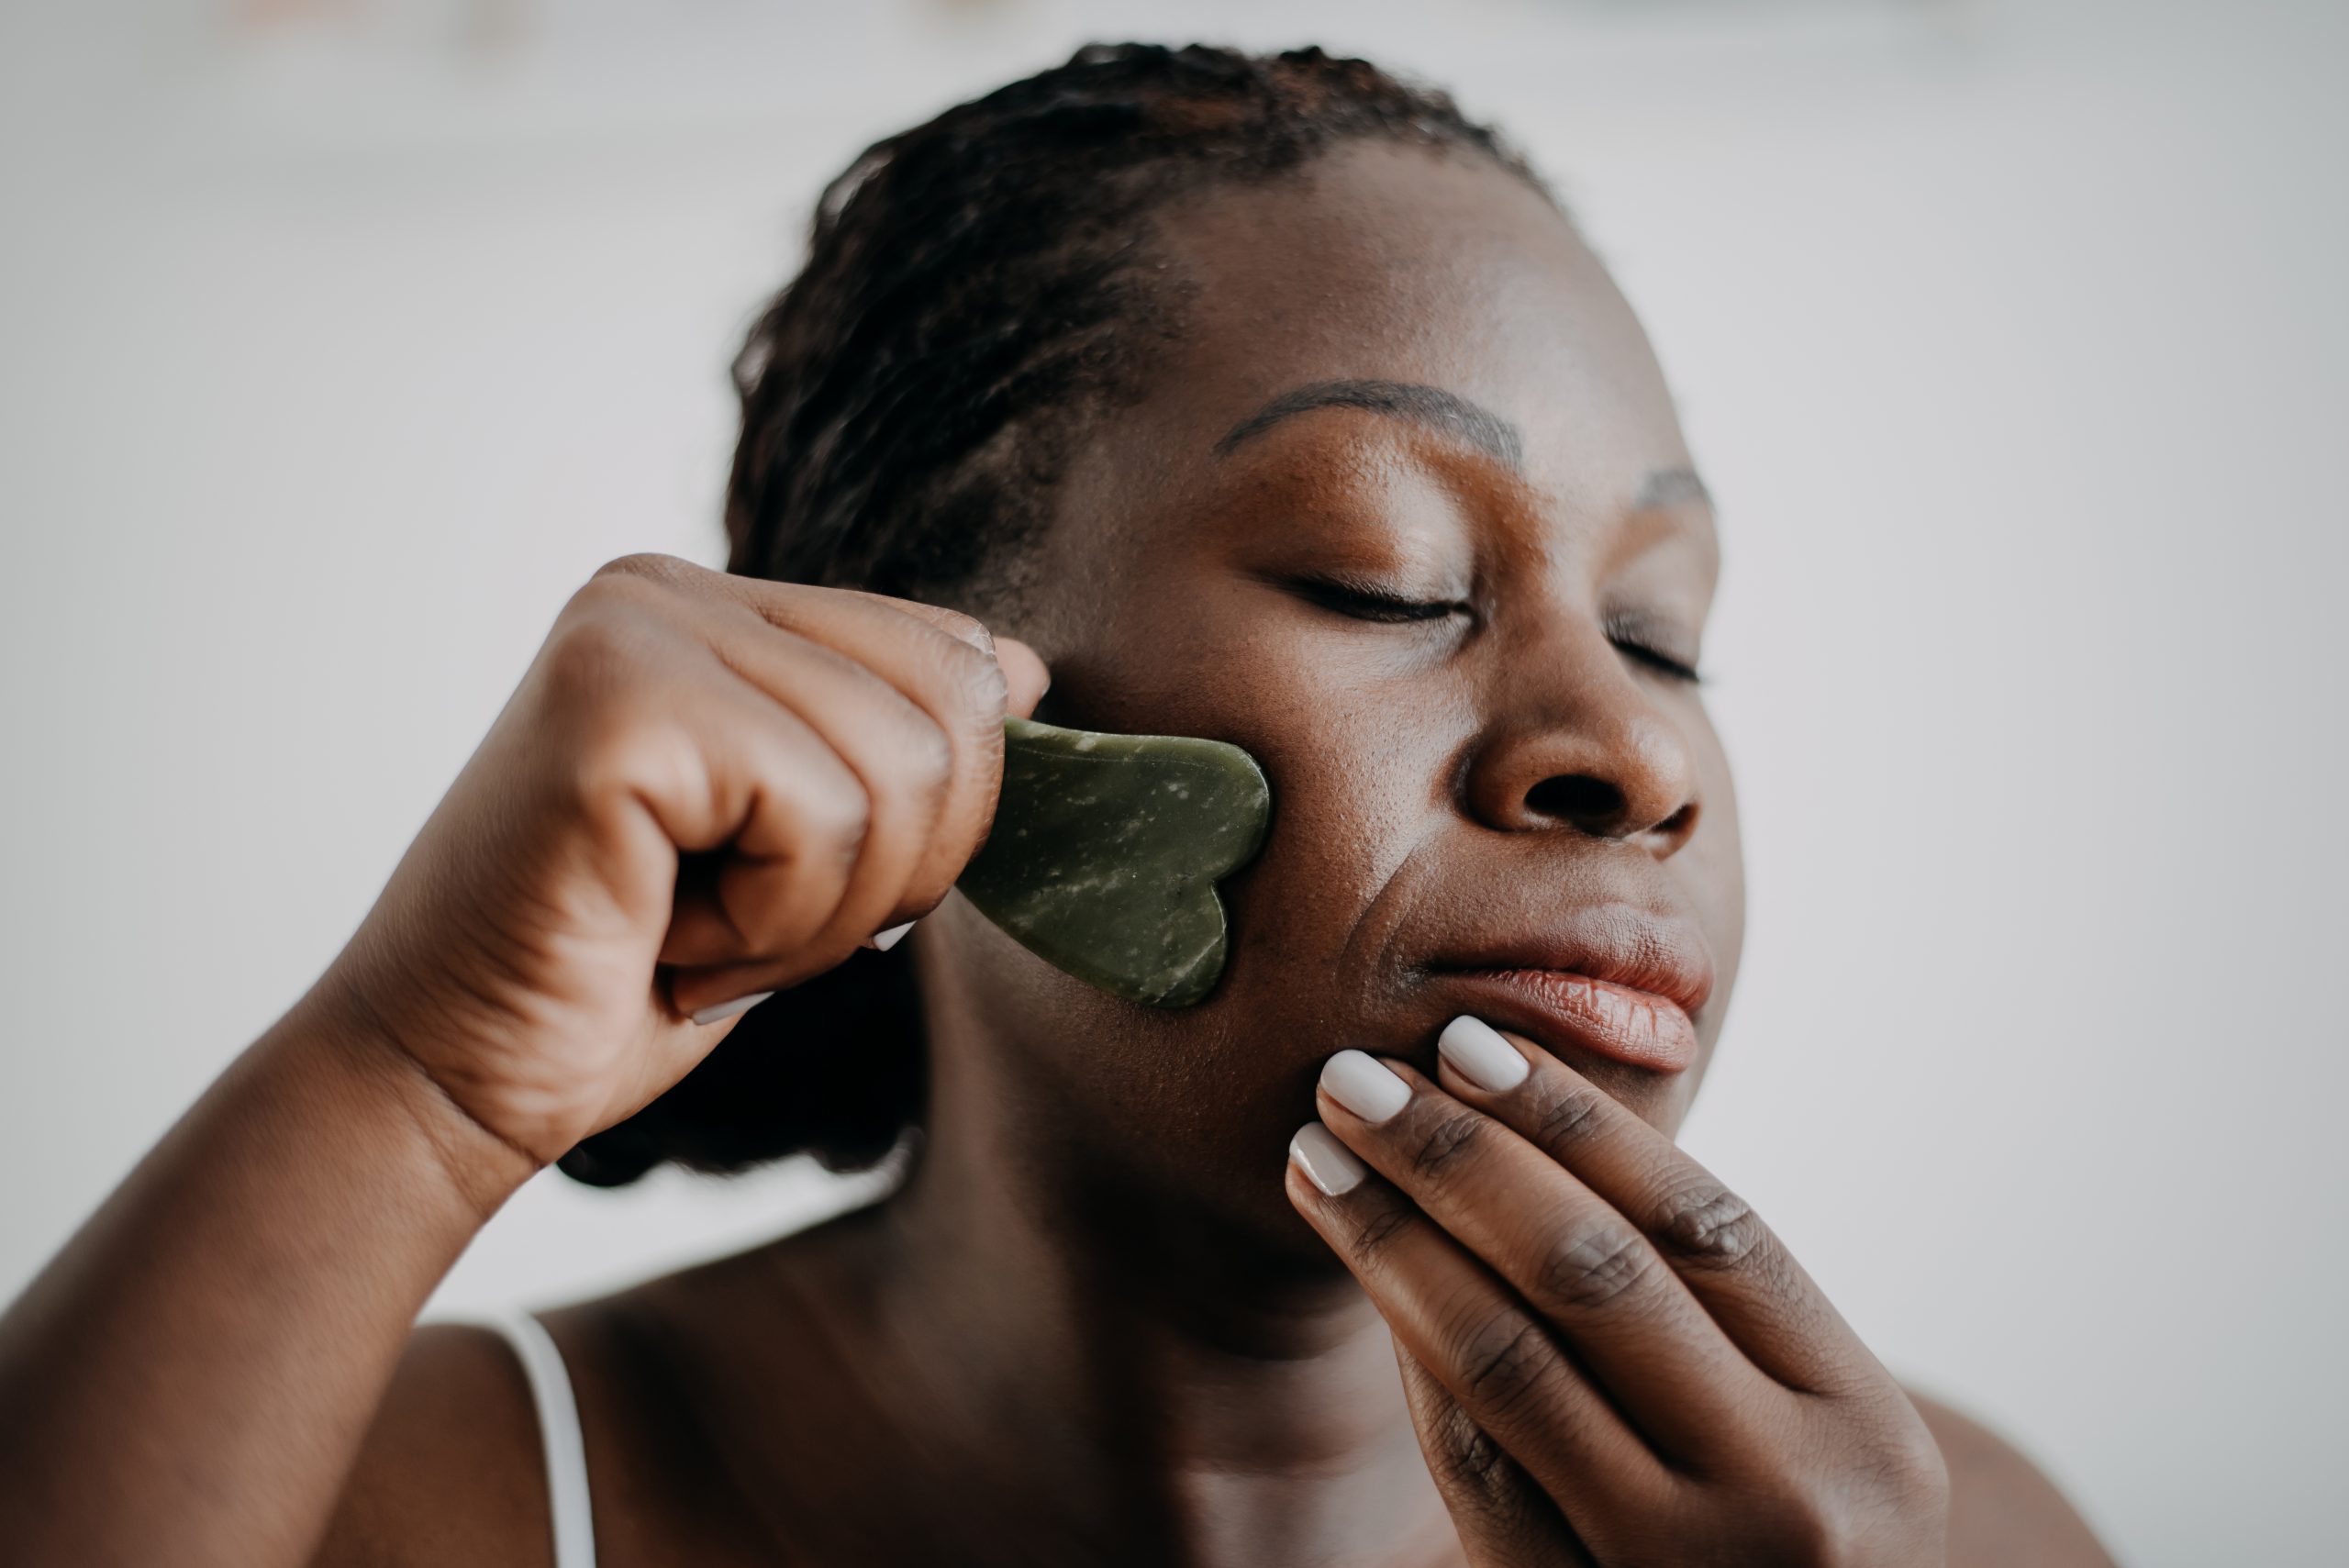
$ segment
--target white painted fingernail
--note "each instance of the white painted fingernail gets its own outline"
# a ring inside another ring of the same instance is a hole
[[[1409,1086],[1385,1065],[1361,1051],[1350,1050],[1339,1052],[1326,1062],[1319,1083],[1342,1106],[1369,1123],[1381,1123],[1402,1110],[1411,1098]]]
[[[748,995],[725,1003],[714,1005],[697,1011],[691,1016],[691,1021],[697,1026],[707,1026],[726,1020],[744,1013],[774,995],[773,990]]]
[[[871,939],[871,944],[876,951],[889,951],[911,930],[915,922],[909,921],[897,926],[874,933]]]
[[[1365,1166],[1324,1126],[1318,1121],[1307,1124],[1292,1138],[1288,1157],[1320,1192],[1330,1197],[1341,1196],[1359,1184],[1366,1173]]]
[[[1491,1094],[1508,1091],[1524,1081],[1531,1070],[1527,1059],[1495,1029],[1474,1017],[1461,1016],[1448,1024],[1438,1038],[1439,1055],[1472,1084]]]

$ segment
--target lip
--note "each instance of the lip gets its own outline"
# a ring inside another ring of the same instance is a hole
[[[1661,921],[1618,908],[1545,938],[1503,943],[1433,964],[1429,977],[1462,1001],[1461,1010],[1530,1036],[1546,1049],[1569,1057],[1584,1052],[1656,1073],[1679,1073],[1694,1064],[1699,1047],[1692,1014],[1710,996],[1713,970],[1702,939],[1680,922]]]
[[[1687,1011],[1671,1000],[1653,993],[1570,972],[1519,969],[1453,971],[1443,976],[1453,989],[1469,994],[1469,1004],[1461,1009],[1489,1023],[1527,1034],[1554,1054],[1575,1055],[1576,1050],[1658,1073],[1679,1073],[1694,1064],[1699,1047],[1694,1023]]]

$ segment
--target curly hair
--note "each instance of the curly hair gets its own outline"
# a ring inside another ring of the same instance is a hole
[[[1039,532],[1067,457],[1094,419],[1139,390],[1155,347],[1181,332],[1182,297],[1150,264],[1149,213],[1177,195],[1212,183],[1267,181],[1345,141],[1379,139],[1483,157],[1542,189],[1524,161],[1489,128],[1468,121],[1448,95],[1314,48],[1261,56],[1219,47],[1091,44],[1061,65],[1011,83],[869,147],[820,196],[803,268],[758,318],[732,368],[742,416],[725,511],[733,572],[921,598],[953,594]],[[927,1062],[909,956],[869,952],[752,1010],[706,1061],[649,1106],[565,1155],[564,1172],[593,1184],[624,1184],[663,1160],[718,1173],[801,1151],[839,1171],[872,1166],[920,1118]]]

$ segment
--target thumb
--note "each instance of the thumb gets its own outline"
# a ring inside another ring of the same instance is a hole
[[[1028,645],[1014,639],[999,637],[994,639],[995,653],[1007,683],[1006,713],[1021,717],[1030,717],[1051,683],[1050,673],[1041,657]]]

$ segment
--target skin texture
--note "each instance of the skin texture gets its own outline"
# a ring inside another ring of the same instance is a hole
[[[1670,1192],[1710,1182],[1669,1147],[1716,1041],[1741,951],[1742,895],[1731,778],[1694,682],[1718,548],[1662,379],[1631,314],[1564,221],[1525,185],[1480,162],[1360,145],[1270,184],[1196,195],[1160,215],[1157,241],[1189,317],[1143,395],[1092,432],[1011,595],[972,602],[991,627],[856,596],[740,584],[660,562],[627,562],[584,593],[344,960],[202,1103],[0,1326],[0,1514],[31,1520],[32,1561],[376,1564],[549,1562],[543,1478],[520,1373],[481,1330],[406,1328],[433,1283],[502,1196],[574,1139],[640,1105],[723,1033],[685,1016],[835,963],[865,934],[933,907],[915,930],[935,1079],[921,1156],[890,1203],[765,1248],[550,1316],[580,1394],[602,1563],[1494,1563],[1711,1562],[2100,1563],[2103,1553],[2030,1465],[1964,1418],[1907,1398],[1725,1190],[1701,1189],[1742,1245],[1671,1251]],[[1214,995],[1176,1013],[1123,1005],[1047,968],[943,890],[985,828],[992,725],[1035,704],[1038,717],[1078,727],[1230,740],[1264,763],[1276,808],[1264,856],[1229,884],[1234,955]],[[1634,1065],[1473,973],[1535,938],[1635,955],[1689,1004],[1691,1060]],[[1510,1095],[1481,1095],[1436,1059],[1438,1031],[1471,1010],[1510,1031],[1536,1073]],[[1341,1048],[1386,1058],[1411,1086],[1408,1108],[1373,1125],[1316,1089],[1323,1062]],[[1281,1149],[1316,1117],[1379,1173],[1335,1199],[1282,1166]],[[1594,1237],[1644,1262],[1614,1292],[1569,1288]],[[1418,395],[1295,396],[1336,382],[1438,388],[1514,430]],[[1605,1135],[1562,1140],[1542,1109],[1574,1100]]]

